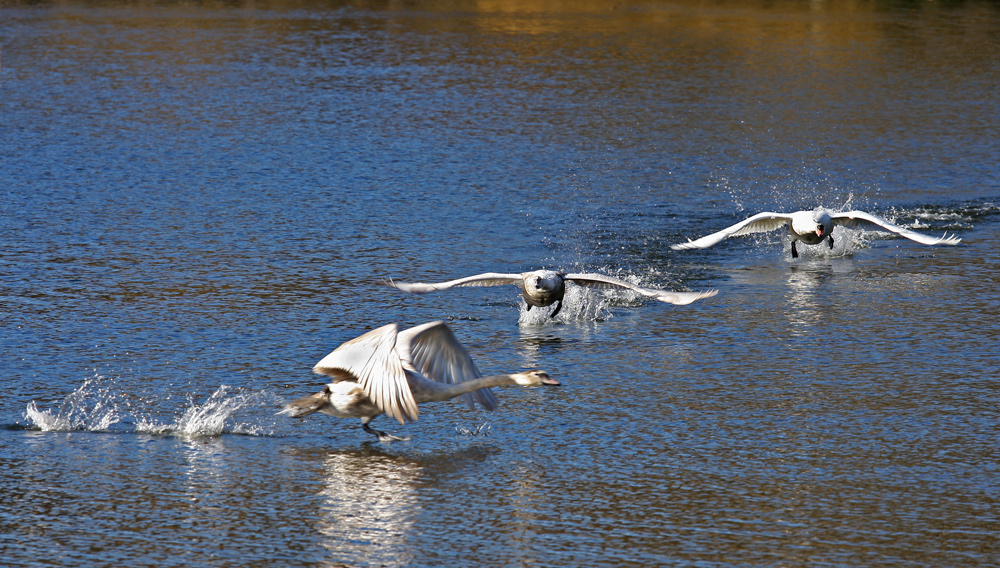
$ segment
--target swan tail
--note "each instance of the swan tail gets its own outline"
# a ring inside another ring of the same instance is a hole
[[[323,389],[325,391],[294,400],[285,405],[283,409],[276,414],[280,414],[288,415],[294,418],[302,418],[318,411],[329,403],[329,389]]]

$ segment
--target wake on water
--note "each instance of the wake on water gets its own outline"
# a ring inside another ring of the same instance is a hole
[[[283,402],[280,398],[267,392],[232,388],[223,384],[201,405],[189,398],[189,406],[173,421],[160,422],[141,409],[133,409],[133,402],[119,389],[115,380],[95,375],[65,398],[56,410],[41,410],[34,400],[27,405],[24,417],[30,426],[45,431],[131,431],[139,433],[193,437],[216,436],[225,433],[252,435],[273,435],[275,427],[272,417],[273,408]],[[261,416],[251,416],[258,410]]]

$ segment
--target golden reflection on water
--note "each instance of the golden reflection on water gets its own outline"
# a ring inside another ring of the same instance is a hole
[[[370,561],[383,565],[406,565],[413,553],[407,549],[407,537],[412,530],[420,509],[415,487],[421,475],[422,467],[417,463],[375,450],[360,452],[353,451],[328,453],[323,461],[325,487],[320,494],[326,500],[317,520],[317,530],[326,537],[323,544],[336,558],[357,558],[360,553]]]

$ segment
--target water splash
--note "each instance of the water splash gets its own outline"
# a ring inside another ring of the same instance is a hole
[[[455,428],[456,433],[463,436],[489,436],[491,427],[487,421],[477,426],[471,427],[472,428],[456,425]]]
[[[56,411],[41,411],[34,400],[28,404],[24,417],[26,421],[44,431],[68,431],[72,430],[107,431],[122,420],[122,399],[107,383],[107,379],[99,374],[85,381],[83,385],[66,397]]]
[[[550,317],[551,312],[555,310],[555,305],[544,307],[534,307],[529,310],[527,304],[522,301],[520,306],[519,325],[534,326],[545,325],[553,321],[561,322],[582,321],[604,321],[614,316],[609,308],[608,297],[609,293],[602,291],[590,289],[568,283],[562,303],[562,308],[555,318]]]
[[[852,256],[855,251],[867,247],[871,239],[883,233],[848,228],[837,225],[832,232],[833,245],[831,249],[829,240],[816,245],[808,245],[801,242],[797,243],[796,248],[800,260],[829,259]],[[783,253],[787,259],[791,257],[791,239],[786,235],[782,235],[782,243]]]
[[[177,419],[160,422],[150,417],[154,401],[142,401],[145,408],[133,409],[133,400],[140,400],[126,395],[113,379],[96,375],[66,397],[57,409],[41,410],[35,400],[28,404],[24,416],[29,426],[45,431],[84,431],[101,432],[114,430],[163,435],[176,435],[192,437],[213,436],[228,433],[265,436],[272,435],[275,428],[272,409],[281,402],[280,398],[268,392],[233,388],[222,384],[202,405],[189,398],[189,405]]]
[[[164,424],[159,424],[147,418],[137,421],[137,431],[145,433],[182,435],[187,437],[216,436],[226,433],[253,435],[272,435],[274,428],[273,419],[268,418],[279,398],[265,391],[257,391],[241,389],[235,389],[223,384],[201,405],[189,399],[190,405],[175,422]],[[267,412],[253,420],[242,421],[237,419],[237,414],[257,410]]]

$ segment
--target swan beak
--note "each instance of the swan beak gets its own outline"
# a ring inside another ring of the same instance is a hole
[[[818,228],[816,231],[816,235],[820,237],[823,235],[823,230],[822,228]]]
[[[542,384],[552,385],[557,386],[562,384],[557,380],[550,377],[546,375],[542,380]]]

